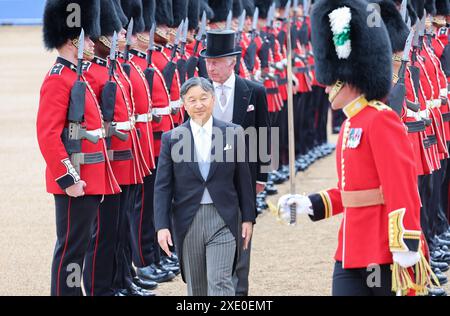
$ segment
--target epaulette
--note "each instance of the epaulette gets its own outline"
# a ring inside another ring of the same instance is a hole
[[[49,73],[50,77],[52,75],[61,75],[61,73],[64,67],[64,65],[60,63],[56,63],[58,64],[55,64],[52,68]]]
[[[368,105],[380,111],[388,110],[388,111],[392,110],[391,108],[382,102],[377,100],[373,100],[369,102]]]

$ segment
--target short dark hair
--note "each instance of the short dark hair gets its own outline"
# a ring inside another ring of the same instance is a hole
[[[206,92],[208,92],[214,95],[214,87],[212,83],[208,80],[202,77],[193,77],[189,79],[182,85],[180,92],[180,96],[184,101],[184,98],[187,93],[190,89],[194,87],[199,86]]]

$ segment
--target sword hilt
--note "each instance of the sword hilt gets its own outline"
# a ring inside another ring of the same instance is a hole
[[[290,220],[289,224],[291,225],[295,225],[297,222],[297,216],[296,207],[296,203],[292,203],[290,206]]]

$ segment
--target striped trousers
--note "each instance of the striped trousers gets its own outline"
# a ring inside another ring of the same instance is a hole
[[[188,296],[234,296],[235,293],[232,280],[232,270],[236,247],[236,242],[234,237],[222,218],[213,204],[200,205],[200,208],[195,216],[183,242],[183,253],[182,258],[184,274],[188,289]]]

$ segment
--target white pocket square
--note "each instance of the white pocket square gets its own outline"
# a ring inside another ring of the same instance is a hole
[[[229,144],[228,144],[224,147],[224,151],[226,151],[232,149],[232,146]]]
[[[254,111],[254,105],[252,104],[250,104],[247,109],[247,113],[248,112]]]

